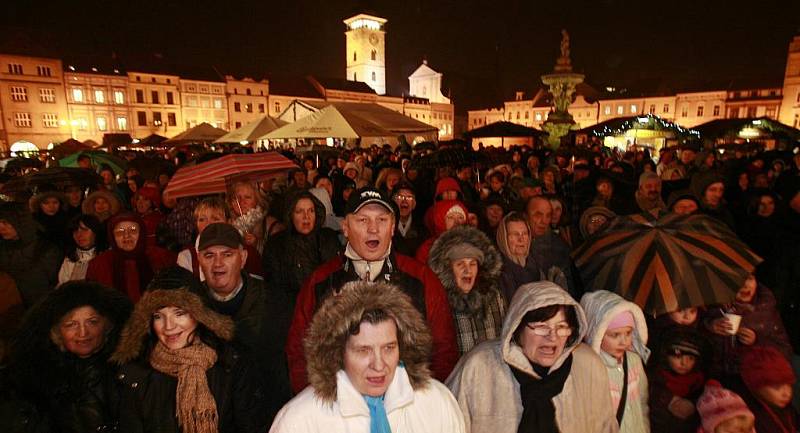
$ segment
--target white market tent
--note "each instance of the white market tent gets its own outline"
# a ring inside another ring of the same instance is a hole
[[[326,105],[290,124],[264,135],[261,139],[275,140],[286,139],[326,139],[330,138],[345,139],[351,142],[359,140],[362,146],[368,146],[372,144],[384,144],[397,145],[402,135],[408,143],[421,140],[432,141],[438,139],[438,128],[410,118],[390,109],[374,103],[325,103]]]
[[[268,116],[263,117],[247,124],[226,134],[214,141],[214,143],[237,143],[244,144],[257,142],[262,136],[287,124],[288,122]]]

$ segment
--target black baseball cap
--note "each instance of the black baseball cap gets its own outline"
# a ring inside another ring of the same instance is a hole
[[[357,213],[360,209],[369,204],[380,204],[393,214],[395,213],[389,199],[387,199],[385,195],[375,188],[367,186],[353,192],[350,196],[346,204],[345,210],[345,214],[350,214]]]

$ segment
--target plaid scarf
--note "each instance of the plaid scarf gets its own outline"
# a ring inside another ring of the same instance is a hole
[[[216,363],[217,355],[214,350],[195,338],[195,343],[181,349],[171,350],[160,343],[156,344],[150,356],[150,364],[157,371],[177,378],[178,382],[176,390],[176,410],[178,422],[182,429],[183,433],[216,433],[218,429],[218,416],[216,403],[207,383],[206,371]]]
[[[500,337],[505,311],[503,296],[496,289],[491,289],[480,295],[481,304],[478,311],[472,311],[468,308],[452,308],[452,312],[456,329],[457,342],[459,347],[459,355],[462,356],[481,342]]]

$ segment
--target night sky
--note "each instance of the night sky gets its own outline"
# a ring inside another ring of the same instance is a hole
[[[384,1],[331,0],[325,1],[130,1],[43,1],[5,0],[0,7],[0,39],[21,32],[30,34],[47,48],[70,55],[125,56],[156,52],[183,65],[214,65],[226,70],[269,74],[343,77],[345,65],[343,19],[366,7],[387,18],[387,85],[391,94],[401,95],[408,87],[407,77],[425,57],[433,68],[445,73],[445,95],[449,90],[458,112],[488,106],[499,106],[517,90],[534,91],[539,75],[550,71],[559,52],[560,28],[570,31],[573,65],[596,88],[608,86],[627,88],[632,95],[692,90],[781,85],[788,44],[794,34],[800,34],[800,0],[701,0],[668,2],[607,0],[583,1],[500,0]]]

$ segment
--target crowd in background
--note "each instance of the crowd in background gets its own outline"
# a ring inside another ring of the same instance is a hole
[[[402,322],[424,321],[421,344],[431,349],[404,359],[408,345],[400,344],[401,367],[415,390],[420,382],[445,383],[438,391],[453,403],[442,410],[459,418],[437,427],[454,431],[668,432],[717,431],[798,432],[797,402],[792,403],[800,332],[800,154],[756,151],[714,151],[687,145],[652,154],[646,150],[619,152],[597,146],[556,150],[524,147],[488,152],[490,159],[428,162],[429,157],[383,147],[285,155],[297,161],[298,169],[262,182],[231,182],[225,194],[174,199],[164,192],[173,169],[144,177],[133,167],[122,174],[79,156],[79,165],[100,175],[98,185],[42,184],[33,190],[8,192],[1,189],[26,171],[0,173],[0,361],[0,421],[14,427],[3,431],[266,431],[277,416],[273,431],[300,431],[290,409],[312,403],[286,403],[307,386],[335,402],[338,366],[323,368],[328,359],[315,325],[347,281],[364,280],[399,286],[421,318],[394,317],[399,340]],[[572,253],[619,218],[643,213],[656,219],[668,213],[709,217],[743,240],[763,260],[729,304],[684,308],[653,317],[617,294],[591,288],[574,265]],[[344,325],[328,316],[325,326],[340,343],[361,334],[334,331]],[[380,317],[347,322],[349,327],[386,320]],[[205,344],[191,343],[195,332]],[[740,322],[725,318],[734,310]],[[200,161],[222,156],[206,153]]]

